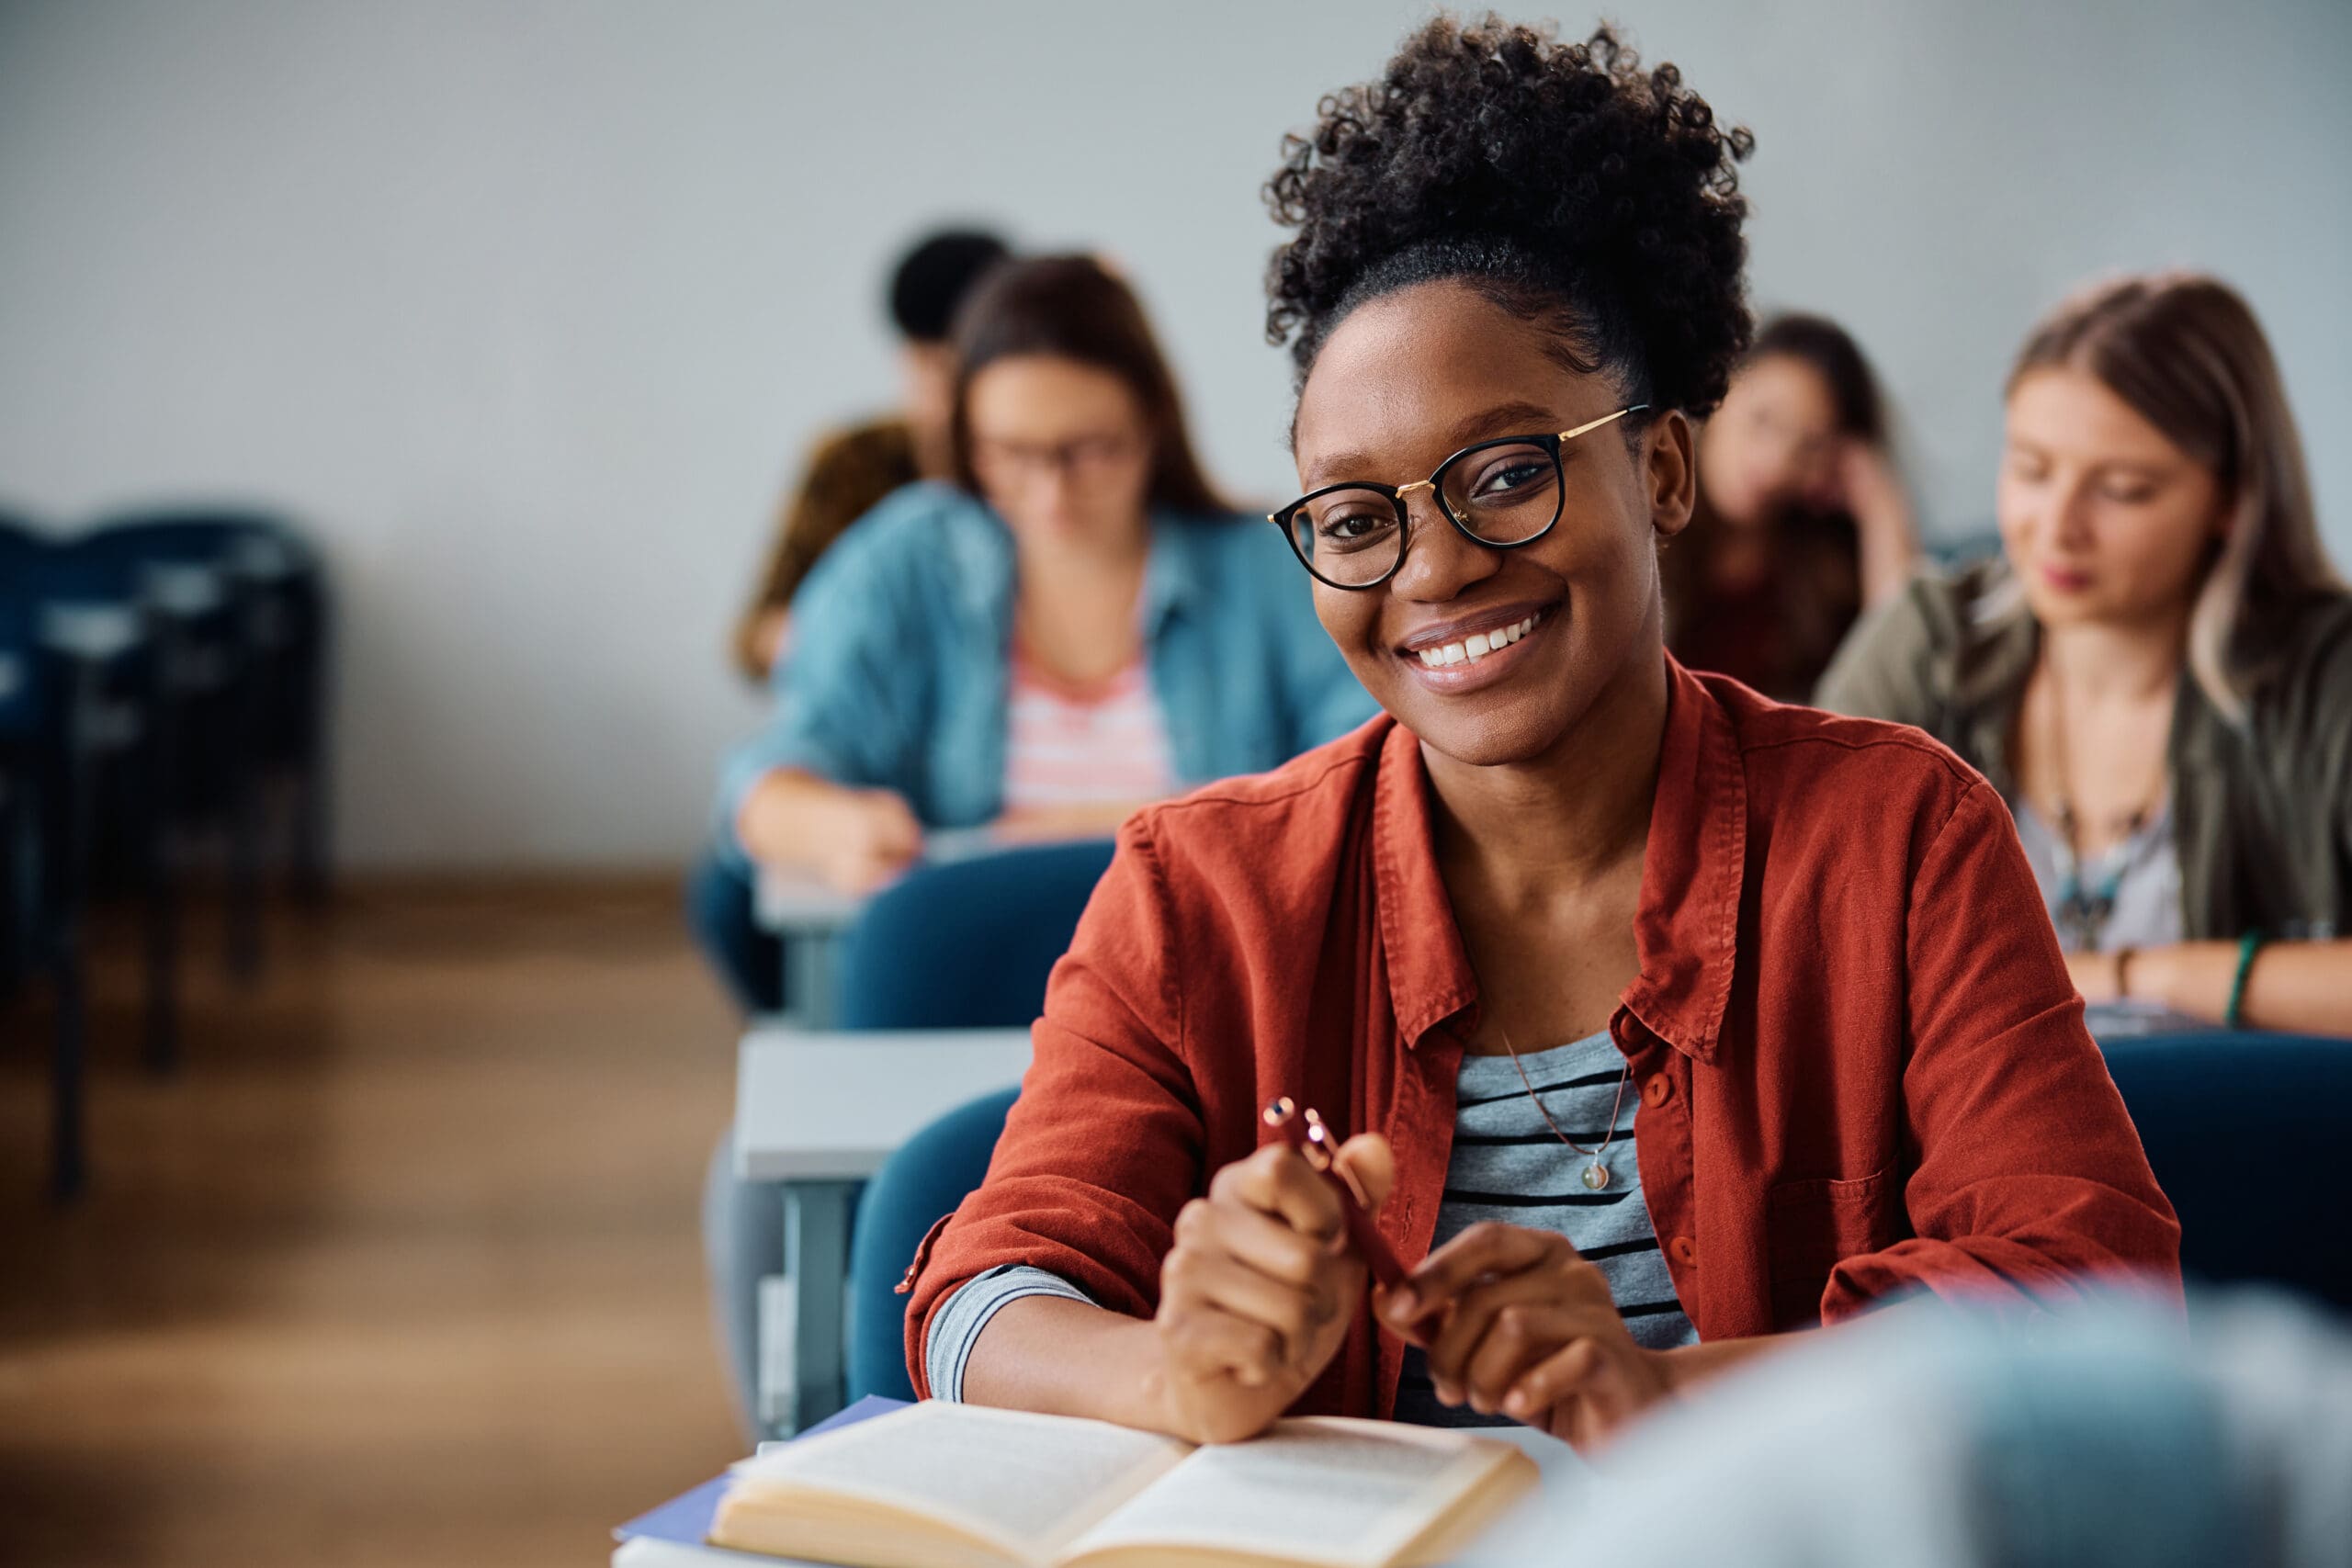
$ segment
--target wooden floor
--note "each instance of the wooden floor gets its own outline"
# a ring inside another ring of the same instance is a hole
[[[185,1068],[168,1080],[135,1068],[136,976],[117,960],[97,976],[93,1189],[75,1209],[53,1211],[40,1193],[46,1104],[38,1004],[0,1013],[0,1563],[107,1564],[592,1564],[605,1560],[609,1525],[714,1472],[740,1450],[711,1326],[695,1221],[701,1170],[731,1101],[732,1017],[686,944],[674,892],[641,886],[497,893],[419,889],[353,895],[323,919],[277,919],[264,982],[242,993],[220,978],[209,925],[192,931]]]

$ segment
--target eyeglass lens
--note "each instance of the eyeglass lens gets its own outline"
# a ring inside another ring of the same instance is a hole
[[[1544,533],[1556,521],[1561,506],[1561,476],[1555,454],[1544,444],[1510,442],[1472,448],[1456,456],[1435,476],[1439,499],[1453,520],[1476,538],[1498,545],[1521,544]],[[1397,501],[1381,491],[1349,488],[1317,495],[1295,509],[1288,523],[1300,555],[1320,577],[1341,586],[1371,584],[1397,566],[1408,536]]]

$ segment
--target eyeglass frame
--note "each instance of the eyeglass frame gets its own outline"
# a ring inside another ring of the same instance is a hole
[[[1343,592],[1369,591],[1385,585],[1401,569],[1411,543],[1412,526],[1407,497],[1423,488],[1431,491],[1440,514],[1467,539],[1485,549],[1517,549],[1547,536],[1564,514],[1566,479],[1562,451],[1566,442],[1650,408],[1646,403],[1628,406],[1559,434],[1500,436],[1475,443],[1457,450],[1439,464],[1428,479],[1398,487],[1366,481],[1342,481],[1320,487],[1266,516],[1280,530],[1300,563],[1317,581]],[[1555,515],[1544,527],[1520,540],[1496,541],[1481,537],[1446,502],[1441,480],[1455,465],[1479,452],[1501,446],[1529,444],[1544,446],[1553,460],[1556,487]],[[1360,583],[1336,583],[1317,570],[1301,547],[1291,525],[1300,510],[1317,498],[1345,491],[1371,491],[1386,497],[1394,507],[1401,535],[1396,560],[1377,578]]]

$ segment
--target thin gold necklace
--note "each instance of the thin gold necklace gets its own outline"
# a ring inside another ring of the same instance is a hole
[[[1596,1192],[1608,1187],[1611,1176],[1603,1157],[1613,1141],[1616,1122],[1621,1111],[1623,1093],[1630,1080],[1631,1062],[1627,1060],[1622,1072],[1604,1139],[1598,1149],[1588,1149],[1568,1137],[1557,1125],[1529,1078],[1505,1029],[1498,1020],[1498,1031],[1527,1095],[1555,1138],[1590,1161],[1580,1175],[1584,1185]]]

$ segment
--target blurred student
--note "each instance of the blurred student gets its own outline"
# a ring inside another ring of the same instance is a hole
[[[1919,556],[1911,509],[1890,457],[1886,414],[1878,384],[1858,345],[1841,327],[1821,317],[1788,313],[1764,325],[1699,436],[1700,504],[1690,525],[1661,555],[1669,648],[1692,669],[1728,674],[1769,696],[1804,702],[1861,609],[1900,592]]]
[[[1734,1377],[1617,1445],[1564,1505],[1583,1556],[1638,1568],[2344,1568],[2352,1549],[2352,1329],[2290,1299],[2243,1293],[2194,1299],[2195,1342],[2180,1335],[2177,1315],[2120,1301],[2054,1312],[2023,1336],[1959,1312],[1902,1311]]]
[[[1821,685],[1824,706],[1919,725],[1984,772],[2007,798],[2081,993],[2093,1001],[2134,998],[2224,1022],[2352,1035],[2352,603],[2321,546],[2301,445],[2275,361],[2256,316],[2238,294],[2209,276],[2169,273],[2116,280],[2065,301],[2030,333],[2009,378],[1996,506],[2005,558],[1951,578],[1925,578],[1859,627]]]
[[[899,337],[902,406],[898,412],[831,435],[810,455],[801,484],[784,505],[758,592],[738,625],[733,649],[740,670],[754,682],[766,683],[788,627],[790,601],[809,570],[847,528],[891,492],[920,478],[945,478],[953,465],[947,430],[954,359],[947,340],[956,311],[981,276],[1010,255],[1004,242],[986,231],[952,230],[931,233],[904,254],[893,272],[888,292],[889,310]]]
[[[1261,517],[1238,518],[1209,483],[1191,446],[1175,382],[1134,292],[1091,257],[1060,255],[1008,263],[985,279],[958,318],[950,429],[955,480],[900,491],[858,525],[812,573],[797,603],[793,648],[777,670],[775,716],[729,761],[719,795],[726,863],[706,875],[748,877],[752,863],[808,873],[848,892],[868,892],[907,868],[930,829],[990,826],[1011,840],[1106,835],[1137,806],[1228,775],[1261,772],[1363,724],[1376,707],[1318,626],[1286,546]],[[705,1221],[731,1358],[749,1384],[754,1281],[779,1261],[774,1201],[714,1166]],[[707,942],[750,1006],[776,994],[776,944],[743,923]]]
[[[1374,705],[1319,629],[1281,539],[1259,519],[1238,519],[1209,484],[1189,442],[1175,383],[1133,292],[1092,258],[1059,255],[1009,263],[984,279],[959,321],[950,434],[956,483],[918,485],[892,496],[833,550],[803,588],[792,654],[778,667],[775,717],[728,762],[720,795],[723,824],[750,862],[809,873],[847,892],[868,892],[901,871],[919,854],[925,830],[992,825],[1012,839],[1104,835],[1136,807],[1222,776],[1262,771],[1363,723]]]
[[[1573,46],[1532,29],[1438,17],[1408,39],[1375,83],[1329,95],[1269,187],[1295,232],[1273,264],[1269,322],[1303,376],[1291,435],[1303,491],[1280,517],[1327,631],[1385,715],[1279,771],[1137,813],[1051,980],[1027,1071],[982,1185],[917,1252],[906,1319],[910,1374],[927,1394],[1114,1420],[1213,1441],[1248,1437],[1291,1409],[1448,1425],[1527,1423],[1589,1446],[1725,1368],[1916,1291],[1984,1297],[2022,1317],[2126,1274],[2177,1300],[2178,1228],[2081,1014],[2000,800],[1916,731],[1767,702],[1735,681],[1687,671],[1663,648],[1657,556],[1694,506],[1693,421],[1713,408],[1748,333],[1736,164],[1749,146],[1667,66],[1648,69],[1606,28]],[[1355,1134],[1338,1153],[1408,1274],[1376,1291],[1344,1229],[1340,1190],[1262,1124],[1278,1094]]]

